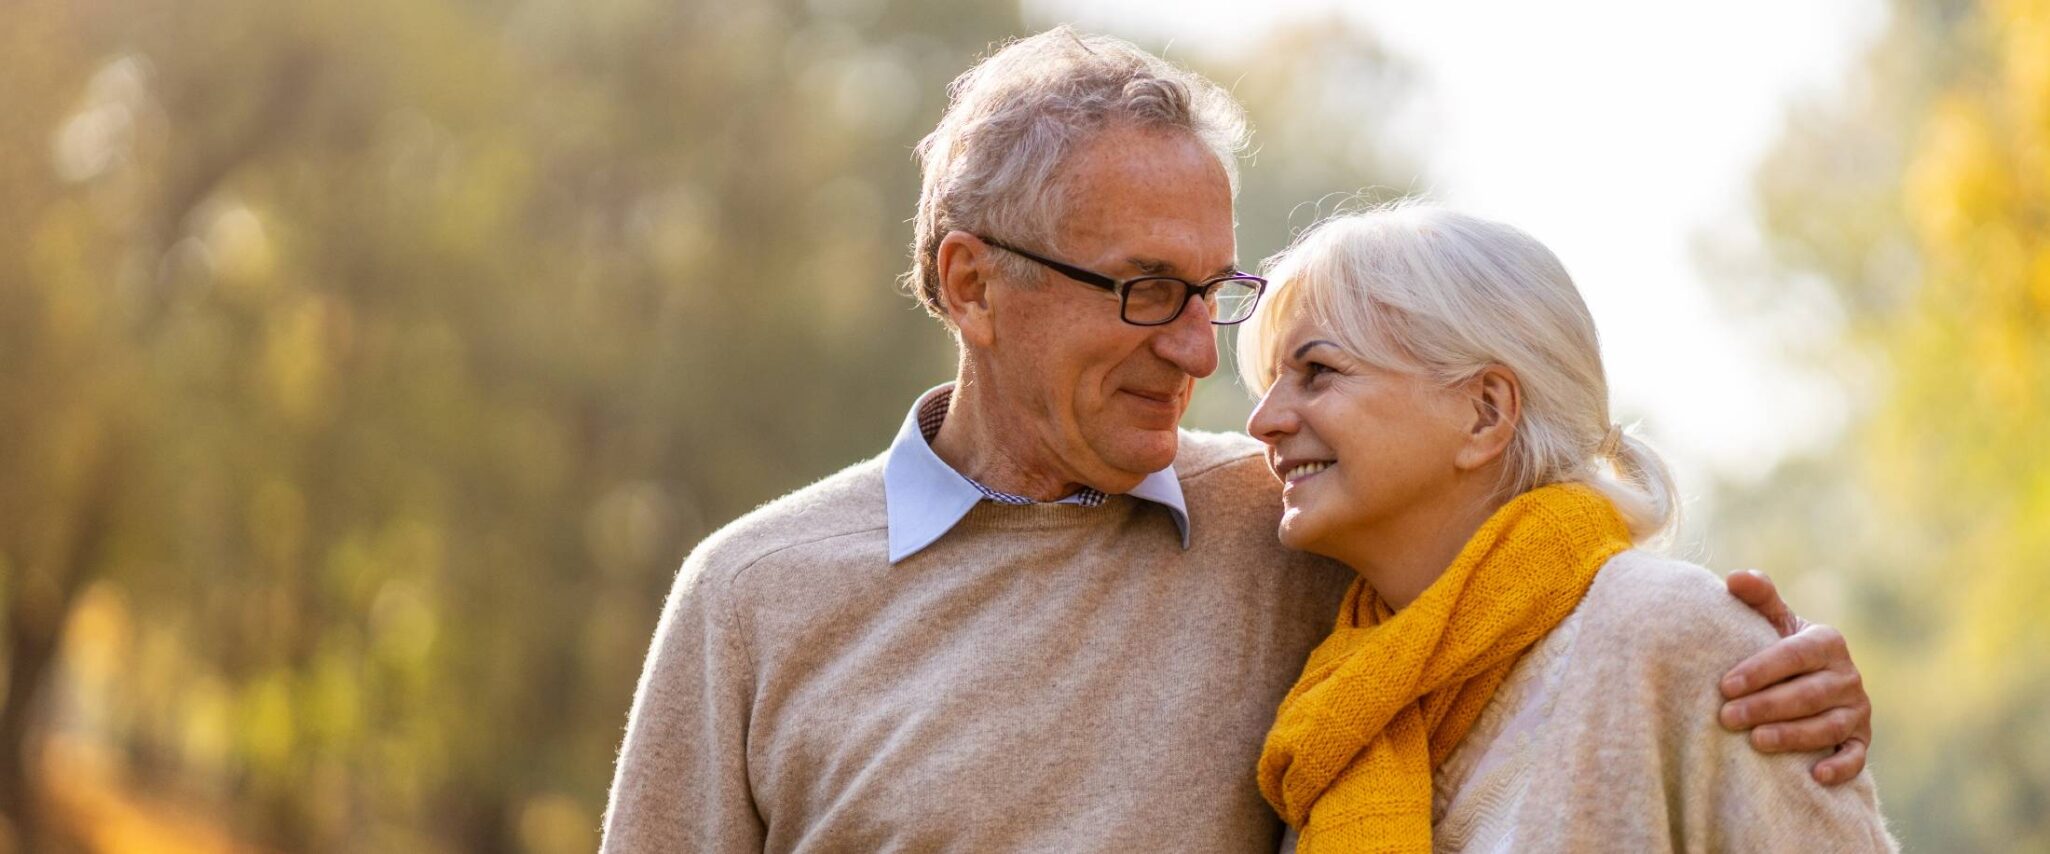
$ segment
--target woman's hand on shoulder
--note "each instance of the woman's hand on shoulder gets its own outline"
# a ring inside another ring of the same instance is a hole
[[[1815,780],[1829,786],[1849,781],[1862,771],[1871,737],[1871,705],[1842,633],[1832,627],[1803,620],[1788,607],[1769,578],[1757,570],[1739,570],[1726,578],[1728,591],[1763,616],[1777,629],[1782,639],[1733,667],[1721,680],[1720,689],[1727,701],[1720,711],[1721,724],[1734,731],[1750,730],[1750,744],[1764,753],[1834,750],[1810,769]]]

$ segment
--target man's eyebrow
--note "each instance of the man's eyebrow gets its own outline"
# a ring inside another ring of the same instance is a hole
[[[1336,343],[1323,339],[1316,339],[1305,343],[1298,347],[1291,355],[1291,360],[1300,360],[1311,349],[1320,345],[1324,346],[1337,347]]]
[[[1174,263],[1160,259],[1148,257],[1133,256],[1127,258],[1127,263],[1145,275],[1171,275],[1179,271],[1179,267]],[[1239,266],[1235,260],[1207,276],[1203,277],[1202,281],[1238,274],[1240,271]]]
[[[1137,256],[1127,258],[1127,263],[1144,275],[1161,275],[1170,274],[1178,270],[1177,266],[1171,262],[1156,258]]]

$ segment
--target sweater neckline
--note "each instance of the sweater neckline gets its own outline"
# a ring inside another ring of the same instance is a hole
[[[989,530],[1039,530],[1081,528],[1120,523],[1132,514],[1138,502],[1126,495],[1110,495],[1098,506],[1055,503],[1037,503],[1025,505],[1009,505],[987,500],[979,501],[962,519],[960,526]]]

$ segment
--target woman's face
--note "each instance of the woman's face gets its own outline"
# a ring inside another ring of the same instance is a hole
[[[1289,547],[1350,561],[1363,557],[1357,551],[1387,537],[1419,533],[1438,516],[1456,513],[1454,488],[1460,473],[1454,461],[1472,426],[1472,404],[1458,391],[1442,388],[1421,375],[1373,367],[1352,355],[1329,334],[1300,317],[1284,332],[1278,376],[1249,419],[1248,432],[1267,445],[1269,466],[1284,483],[1280,540]]]

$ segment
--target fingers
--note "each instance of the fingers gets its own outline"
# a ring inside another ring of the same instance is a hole
[[[1817,671],[1839,661],[1849,667],[1848,648],[1841,633],[1829,626],[1820,624],[1807,627],[1744,660],[1726,674],[1719,685],[1725,698],[1735,699],[1796,676]]]
[[[1810,769],[1814,780],[1832,786],[1853,779],[1863,770],[1871,737],[1871,706],[1842,634],[1827,625],[1809,625],[1791,612],[1768,577],[1754,570],[1733,572],[1726,580],[1728,591],[1771,621],[1783,639],[1741,662],[1724,676],[1719,688],[1728,701],[1718,716],[1725,727],[1735,730],[1751,727],[1750,742],[1755,749],[1765,753],[1834,750]]]
[[[1745,569],[1732,572],[1726,578],[1726,586],[1730,593],[1755,610],[1764,611],[1766,605],[1775,602],[1779,599],[1775,584],[1763,572],[1753,569]]]
[[[1724,727],[1733,731],[1770,724],[1802,721],[1839,708],[1852,709],[1863,708],[1862,680],[1856,672],[1831,668],[1807,674],[1726,703],[1721,707],[1719,719]],[[1836,746],[1843,738],[1828,743],[1798,749],[1816,749]]]
[[[1780,596],[1775,584],[1762,571],[1746,569],[1731,573],[1726,579],[1726,586],[1730,593],[1758,612],[1774,625],[1783,638],[1799,631],[1804,625],[1800,618],[1794,614]]]
[[[1834,754],[1819,761],[1810,770],[1815,780],[1824,785],[1836,785],[1851,780],[1863,770],[1866,761],[1867,741],[1854,737],[1842,745]]]
[[[1750,742],[1755,749],[1763,753],[1804,752],[1834,749],[1857,735],[1860,717],[1857,710],[1846,707],[1831,708],[1819,715],[1790,722],[1767,724],[1756,727],[1751,731]]]

